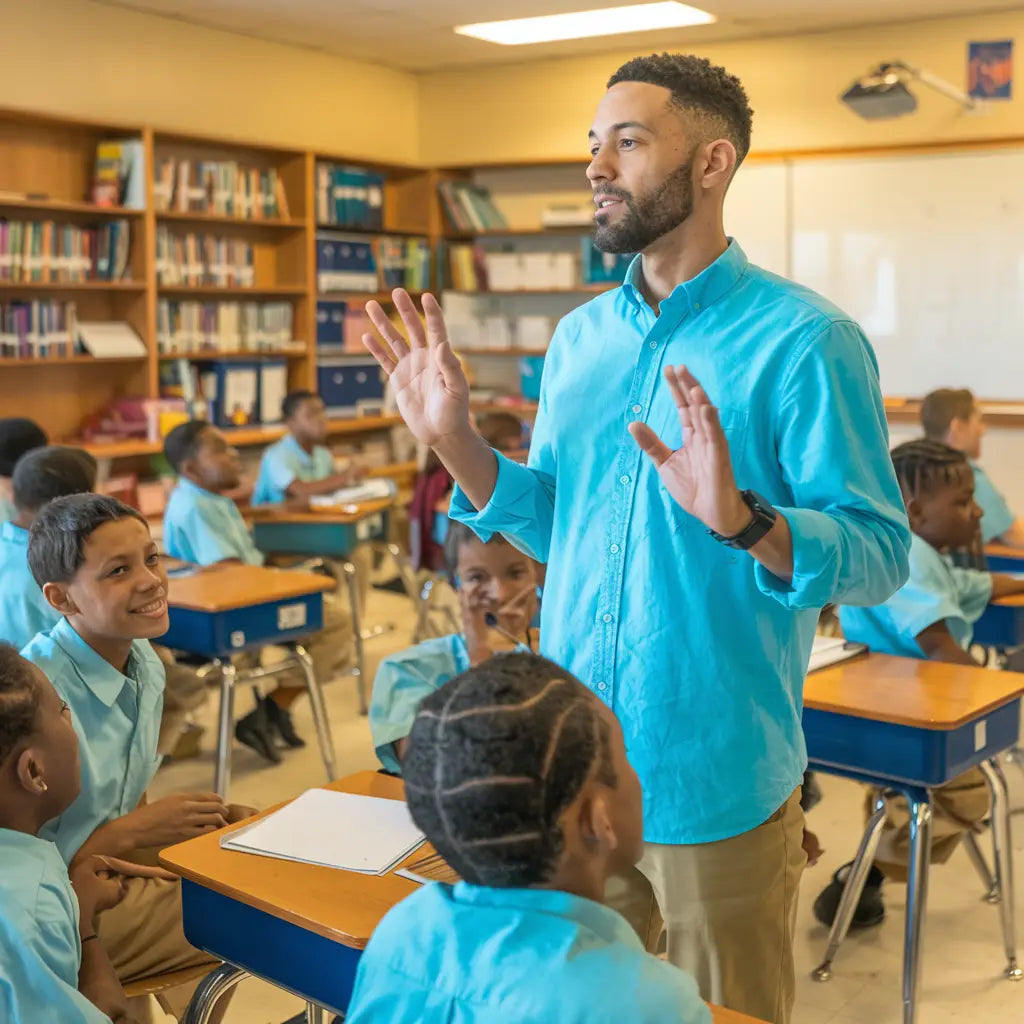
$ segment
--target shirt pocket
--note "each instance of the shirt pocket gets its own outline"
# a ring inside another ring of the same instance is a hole
[[[748,445],[749,425],[749,416],[747,410],[737,407],[722,406],[718,409],[720,421],[728,443],[734,471],[737,475],[737,482],[741,488],[745,486],[740,475]],[[674,450],[682,447],[682,429],[677,408],[673,404],[661,417],[661,424],[657,431],[664,443]]]

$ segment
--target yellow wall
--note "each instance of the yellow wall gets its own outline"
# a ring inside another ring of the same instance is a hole
[[[1018,47],[1024,47],[1024,11],[803,36],[712,45],[695,50],[741,77],[754,108],[754,150],[771,151],[1024,135],[1024,89],[1018,80],[1015,100],[994,104],[990,114],[962,115],[953,102],[922,87],[915,88],[920,104],[917,113],[901,120],[870,123],[849,112],[835,99],[854,79],[882,60],[901,60],[921,66],[963,88],[966,81],[966,41],[1017,38]],[[420,156],[425,163],[443,165],[585,156],[588,130],[595,106],[611,73],[635,51],[429,74],[421,78]],[[1017,71],[1024,72],[1024,58],[1018,53]],[[664,46],[652,37],[650,51]]]
[[[410,74],[82,0],[4,0],[0,20],[0,101],[4,105],[90,118],[148,124],[177,130],[403,162],[417,161],[418,83]]]

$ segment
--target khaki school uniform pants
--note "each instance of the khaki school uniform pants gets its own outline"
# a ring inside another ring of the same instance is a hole
[[[745,834],[712,843],[692,845],[646,844],[642,859],[628,878],[611,880],[605,901],[625,916],[651,953],[656,952],[664,926],[668,960],[693,975],[705,1000],[774,1024],[789,1024],[795,997],[795,972],[793,946],[799,885],[806,859],[802,846],[804,820],[798,788],[767,821]]]

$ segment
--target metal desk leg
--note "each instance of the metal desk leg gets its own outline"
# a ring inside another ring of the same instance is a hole
[[[1000,893],[999,886],[992,873],[978,844],[977,837],[973,832],[968,832],[964,837],[964,844],[966,852],[981,880],[985,889],[984,901],[993,904],[1000,902]]]
[[[866,880],[873,863],[886,817],[884,797],[879,797],[875,810],[866,827],[856,856],[851,866],[842,897],[830,932],[828,945],[824,960],[811,974],[814,979],[821,982],[830,980],[832,973],[831,967],[835,956],[846,936]]]
[[[234,717],[234,706],[236,670],[231,661],[218,659],[215,663],[221,671],[221,689],[218,724],[218,733],[214,788],[221,797],[226,800],[230,783]]]
[[[248,976],[247,972],[229,963],[224,963],[204,978],[197,987],[182,1018],[182,1024],[206,1024],[220,998]]]
[[[931,816],[930,794],[925,790],[907,790],[910,816],[910,850],[909,854],[905,932],[903,995],[903,1024],[915,1024],[920,991],[920,964],[931,850]]]
[[[305,676],[308,693],[322,758],[329,781],[333,781],[337,776],[335,749],[320,682],[317,676],[312,658],[302,645],[297,643],[291,645]]]
[[[351,610],[353,622],[353,639],[355,647],[356,663],[354,673],[357,677],[360,714],[364,715],[368,713],[366,693],[366,680],[365,665],[357,580],[355,567],[349,560],[341,564],[350,598]]]
[[[1008,979],[1019,981],[1024,974],[1018,965],[1016,955],[1014,892],[1012,869],[1012,847],[1010,829],[1009,804],[1005,777],[997,761],[991,760],[981,763],[979,767],[986,778],[992,798],[991,821],[994,849],[996,883],[1000,896],[1000,913],[1007,963],[1005,974]]]

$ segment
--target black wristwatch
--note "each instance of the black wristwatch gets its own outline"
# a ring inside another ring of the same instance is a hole
[[[753,516],[752,522],[741,532],[731,537],[725,537],[708,528],[708,533],[716,540],[732,548],[740,550],[748,550],[756,544],[771,530],[777,519],[778,513],[768,500],[751,490],[741,491],[741,497],[750,510]]]

